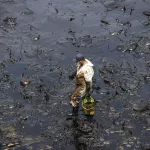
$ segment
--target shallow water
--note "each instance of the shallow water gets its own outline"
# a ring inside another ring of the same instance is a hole
[[[75,0],[77,1],[69,0],[44,0],[0,0],[0,47],[1,51],[0,60],[0,119],[1,123],[0,128],[0,143],[1,149],[5,149],[9,143],[15,144],[13,149],[18,150],[25,150],[30,149],[37,150],[64,149],[62,150],[88,149],[116,149],[120,150],[124,149],[139,150],[149,148],[150,128],[149,118],[150,110],[149,98],[150,84],[150,29],[149,16],[145,15],[150,11],[150,0],[144,0]],[[71,110],[69,103],[69,99],[70,93],[75,89],[75,80],[69,80],[69,75],[73,72],[74,65],[72,60],[78,52],[82,53],[95,64],[94,86],[93,97],[97,100],[96,113],[93,120],[87,120],[83,113],[82,107],[80,107],[79,116],[76,120],[67,120],[66,114]],[[20,84],[20,80],[22,73],[32,82],[24,88]]]

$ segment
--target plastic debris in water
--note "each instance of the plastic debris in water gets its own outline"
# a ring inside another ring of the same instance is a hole
[[[11,143],[7,145],[9,147],[7,148],[15,147],[15,146],[16,145]]]
[[[143,12],[144,15],[149,16],[150,16],[150,12]]]
[[[40,35],[39,35],[33,39],[35,40],[33,41],[36,41],[40,39]]]
[[[109,33],[112,35],[117,35],[122,34],[120,33],[124,30],[120,30],[120,31]]]
[[[101,20],[101,22],[107,25],[110,25],[107,21],[103,20]]]
[[[25,15],[29,15],[34,14],[34,12],[28,8],[21,14]]]
[[[30,82],[31,81],[27,78],[24,78],[24,72],[21,77],[20,84],[20,85],[25,86],[29,84]]]
[[[10,25],[16,25],[17,24],[16,21],[17,18],[7,17],[3,20],[5,23],[5,24]]]

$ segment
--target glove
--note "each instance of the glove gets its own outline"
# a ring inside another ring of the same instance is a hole
[[[74,79],[76,75],[76,71],[74,72],[70,75],[69,76],[69,80],[73,80]]]

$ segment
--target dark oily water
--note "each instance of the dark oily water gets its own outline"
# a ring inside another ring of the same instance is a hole
[[[150,100],[149,96],[150,86],[150,3],[148,0],[80,0],[73,1],[71,0],[56,0],[58,1],[42,0],[0,0],[0,51],[1,49],[0,61],[0,149],[31,150],[95,150],[103,149],[110,150],[114,149],[121,150],[125,149],[136,150],[150,149]],[[95,117],[91,118],[85,117],[82,107],[80,107],[78,118],[70,119],[65,115],[71,110],[69,103],[69,97],[75,86],[75,81],[69,78],[74,69],[73,58],[77,52],[82,53],[95,64],[95,71],[92,96],[97,100]]]

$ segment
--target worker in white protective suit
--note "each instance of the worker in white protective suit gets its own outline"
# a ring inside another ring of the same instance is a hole
[[[76,61],[76,74],[75,72],[76,80],[76,88],[74,92],[72,94],[70,98],[70,104],[72,105],[73,109],[71,114],[69,114],[67,115],[73,116],[77,116],[78,114],[79,104],[79,100],[85,97],[90,97],[90,95],[92,91],[92,80],[94,73],[93,66],[94,66],[87,58],[86,60],[82,54],[77,54],[75,61]]]

